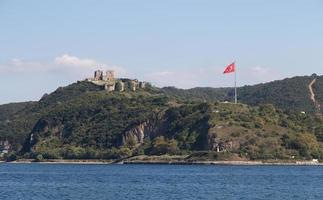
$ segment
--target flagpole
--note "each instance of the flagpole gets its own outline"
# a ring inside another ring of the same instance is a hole
[[[234,103],[237,104],[237,89],[236,72],[237,71],[235,65],[235,60],[234,62],[227,66],[224,71],[223,73],[225,74],[234,72],[234,76],[235,76],[234,80],[234,84],[235,96]]]
[[[235,86],[235,104],[237,104],[237,87],[236,76],[237,70],[235,67],[235,84],[234,82]]]

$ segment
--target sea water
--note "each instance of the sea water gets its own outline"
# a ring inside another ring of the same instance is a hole
[[[221,166],[189,165],[90,165],[68,164],[38,164],[0,164],[0,200],[31,199],[36,200],[93,199],[97,200],[106,199],[116,200],[123,199],[151,199],[162,200],[183,199],[187,200],[196,199],[269,199],[323,199],[323,167],[317,166]]]

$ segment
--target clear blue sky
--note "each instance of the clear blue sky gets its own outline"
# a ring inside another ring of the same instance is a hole
[[[127,76],[147,80],[159,86],[173,85],[178,87],[187,88],[198,86],[209,86],[213,87],[232,86],[233,76],[222,76],[222,69],[234,59],[237,63],[239,85],[252,84],[298,75],[323,74],[323,1],[317,0],[176,0],[45,0],[0,0],[0,104],[15,101],[38,100],[45,92],[49,93],[57,88],[92,75],[92,71],[97,68],[115,69],[119,76]]]

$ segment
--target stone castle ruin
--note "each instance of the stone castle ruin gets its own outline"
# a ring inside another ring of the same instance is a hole
[[[148,83],[144,82],[140,82],[136,79],[132,79],[122,78],[119,79],[115,78],[115,72],[111,70],[106,71],[105,73],[101,70],[97,70],[94,72],[94,76],[95,77],[86,79],[88,81],[93,83],[94,84],[104,87],[105,90],[109,92],[115,91],[119,91],[120,92],[128,90],[132,91],[136,91],[138,89],[145,89]]]

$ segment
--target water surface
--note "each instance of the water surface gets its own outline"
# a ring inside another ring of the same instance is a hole
[[[154,199],[158,200],[185,199],[263,199],[323,199],[323,167],[317,166],[214,166],[192,165],[83,165],[61,164],[38,164],[0,164],[0,200],[25,199],[42,200],[87,199],[111,199],[115,200],[124,199]]]

